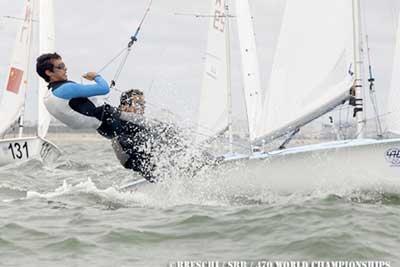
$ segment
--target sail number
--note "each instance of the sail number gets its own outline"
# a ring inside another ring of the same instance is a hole
[[[215,8],[213,25],[214,29],[215,29],[221,32],[224,32],[225,28],[225,17],[226,17],[224,13],[224,4],[222,0],[216,0],[215,4]]]
[[[10,143],[8,147],[12,155],[13,159],[22,159],[25,155],[27,159],[28,158],[29,158],[28,144],[25,142],[21,145],[22,144],[15,142],[17,143]]]

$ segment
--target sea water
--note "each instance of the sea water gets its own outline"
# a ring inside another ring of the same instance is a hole
[[[170,178],[173,183],[157,185],[143,192],[120,192],[115,188],[128,180],[140,177],[130,171],[123,169],[113,155],[109,141],[96,138],[78,138],[74,140],[54,140],[65,153],[60,160],[50,165],[35,161],[0,168],[0,266],[224,266],[248,266],[265,261],[319,262],[344,261],[387,261],[392,266],[400,266],[400,192],[341,190],[337,192],[320,190],[306,194],[282,195],[272,192],[257,194],[224,191],[224,187],[214,187],[216,177],[202,177],[201,183],[196,183],[185,177],[181,179]]]

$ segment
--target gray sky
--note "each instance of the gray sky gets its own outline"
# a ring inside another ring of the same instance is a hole
[[[148,97],[147,101],[171,110],[183,118],[194,119],[201,84],[208,23],[207,19],[188,16],[175,16],[175,12],[209,14],[210,1],[204,0],[154,0],[152,8],[143,26],[139,39],[132,52],[119,81],[120,89],[143,88]],[[68,67],[69,79],[79,82],[81,74],[87,71],[96,71],[125,46],[129,38],[135,31],[147,5],[149,0],[55,0],[56,28],[56,49],[62,56]],[[364,0],[366,19],[377,83],[377,91],[385,92],[389,84],[395,27],[400,4],[398,0]],[[285,0],[251,0],[251,6],[254,16],[256,37],[261,71],[262,87],[266,86],[271,67],[273,54]],[[18,23],[12,20],[0,18],[0,75],[1,85],[5,83],[7,69]],[[233,77],[234,103],[241,103],[241,83],[237,42],[233,41]],[[21,16],[24,0],[0,0],[0,16]],[[112,78],[116,64],[103,74],[107,80]],[[239,115],[244,108],[241,104],[239,109],[235,109],[235,115]],[[384,93],[379,93],[380,104],[384,103]]]

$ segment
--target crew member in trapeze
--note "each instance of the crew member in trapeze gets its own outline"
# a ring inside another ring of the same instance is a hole
[[[217,159],[203,149],[190,147],[190,138],[182,134],[182,130],[172,124],[167,124],[155,119],[149,119],[144,116],[146,105],[145,97],[142,91],[138,89],[131,89],[121,94],[119,107],[121,123],[127,130],[112,139],[112,145],[117,158],[124,167],[141,173],[147,180],[156,181],[160,178],[155,174],[156,166],[160,164],[157,157],[161,155],[161,160],[164,161],[161,168],[166,165],[175,171],[173,175],[179,174],[177,172],[183,173],[187,177],[192,177],[204,167],[218,164],[221,159]],[[125,126],[126,121],[131,122]]]
[[[139,172],[143,177],[152,182],[156,180],[154,172],[156,166],[151,152],[152,148],[152,144],[151,139],[154,140],[151,129],[155,129],[154,124],[152,128],[144,117],[145,105],[144,95],[142,91],[138,89],[132,89],[121,94],[120,101],[118,109],[121,113],[121,123],[126,130],[119,135],[112,138],[112,146],[117,157],[121,164],[126,168]],[[105,130],[105,132],[108,132],[108,125],[103,123],[103,127],[99,127],[99,131]],[[129,121],[129,127],[125,122]]]
[[[99,75],[94,72],[87,73],[83,77],[97,84],[88,85],[78,84],[67,79],[67,69],[60,55],[56,53],[42,54],[37,60],[37,72],[48,84],[49,91],[44,101],[46,107],[53,116],[71,128],[93,128],[104,137],[112,140],[113,146],[119,160],[124,167],[138,172],[146,179],[151,182],[156,182],[154,171],[156,167],[153,150],[160,154],[167,150],[171,150],[175,159],[177,154],[184,154],[186,147],[182,143],[183,138],[175,126],[152,120],[148,120],[143,116],[145,104],[143,92],[139,90],[132,90],[122,93],[119,108],[104,104],[96,106],[94,97],[108,94],[110,90],[106,81]],[[213,164],[217,162],[211,155],[204,151],[192,157],[186,169],[191,169],[195,172],[206,165]],[[195,167],[190,166],[196,162]],[[121,154],[125,159],[121,160]]]
[[[144,125],[139,125],[135,122],[122,120],[120,111],[116,108],[106,104],[96,106],[93,97],[108,94],[110,91],[108,84],[102,77],[94,72],[89,72],[82,76],[86,79],[95,82],[95,84],[87,85],[79,84],[68,80],[67,75],[67,68],[60,55],[56,53],[42,54],[37,59],[36,69],[39,76],[43,78],[48,84],[49,90],[44,100],[45,105],[50,114],[68,126],[75,129],[84,128],[92,128],[97,129],[97,132],[108,139],[116,138],[123,141],[125,139],[117,136],[135,136],[142,139],[131,145],[146,142],[144,141],[151,136],[147,134],[147,130]],[[154,167],[150,162],[151,153],[135,153],[134,156],[141,155],[135,160],[131,159],[124,167],[132,169],[138,172],[150,182],[154,182],[154,178],[152,174]]]

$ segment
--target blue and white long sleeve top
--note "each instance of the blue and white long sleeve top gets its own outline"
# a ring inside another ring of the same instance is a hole
[[[70,127],[75,129],[84,128],[97,128],[101,122],[95,118],[86,116],[72,109],[70,105],[70,100],[78,98],[88,98],[108,94],[110,90],[106,81],[99,75],[94,78],[95,84],[83,85],[85,84],[80,84],[70,81],[61,81],[48,84],[50,89],[44,99],[45,105],[50,114],[63,123]]]

